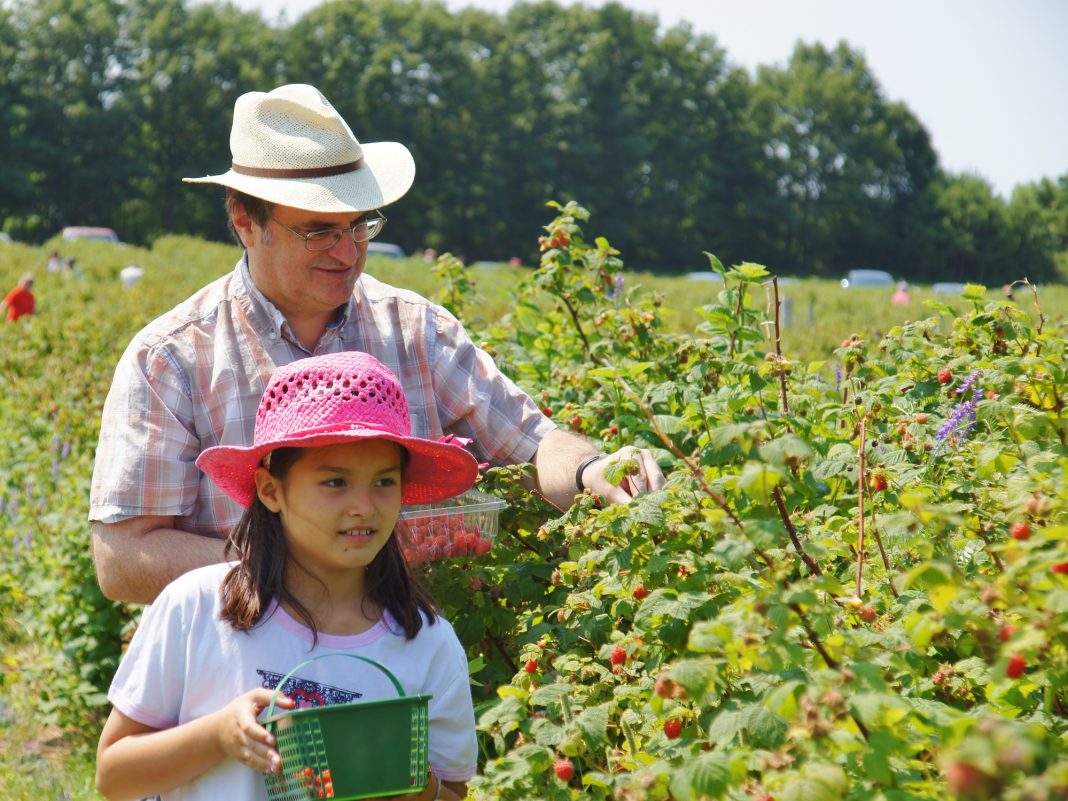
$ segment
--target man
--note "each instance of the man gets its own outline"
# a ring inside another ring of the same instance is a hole
[[[6,309],[6,318],[7,322],[13,322],[25,315],[33,314],[35,310],[35,297],[32,292],[34,277],[32,273],[28,272],[22,275],[16,287],[11,290],[4,299],[0,308]]]
[[[224,538],[241,510],[195,469],[194,460],[205,447],[251,443],[258,400],[274,367],[309,355],[347,350],[369,352],[399,376],[407,394],[415,436],[436,437],[446,433],[471,438],[475,454],[496,464],[534,462],[538,492],[559,508],[567,508],[584,485],[614,503],[626,503],[634,492],[663,487],[664,477],[649,452],[627,447],[603,459],[586,440],[557,428],[469,337],[453,315],[412,292],[388,286],[363,273],[368,241],[386,225],[379,209],[404,196],[414,180],[414,161],[403,144],[388,142],[361,145],[330,103],[313,86],[287,85],[268,93],[247,93],[236,101],[231,137],[232,167],[224,174],[185,181],[226,186],[229,222],[245,253],[234,269],[140,331],[121,358],[104,409],[90,500],[95,565],[102,590],[112,599],[148,603],[172,579],[195,567],[222,561]],[[635,459],[641,469],[619,488],[604,478],[607,463],[620,458]]]

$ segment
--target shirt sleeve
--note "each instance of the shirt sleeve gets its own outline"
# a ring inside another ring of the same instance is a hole
[[[145,609],[137,629],[115,675],[108,693],[108,701],[121,713],[143,724],[156,729],[170,728],[178,724],[185,684],[187,634],[185,630],[183,610],[172,584],[153,604]]]
[[[179,374],[163,349],[148,347],[137,338],[120,360],[104,406],[91,490],[89,519],[109,523],[142,515],[190,515],[195,504],[200,476],[194,464],[201,446],[194,430],[191,397]]]
[[[473,439],[472,447],[477,447],[476,455],[497,464],[515,464],[531,461],[541,441],[556,426],[541,411],[531,397],[503,374],[489,355],[474,344],[460,322],[446,310],[439,307],[436,312],[433,382],[441,411],[443,428],[449,433]]]
[[[477,771],[478,754],[475,723],[466,656],[450,627],[449,640],[442,652],[443,670],[438,674],[442,680],[430,689],[433,696],[429,704],[429,761],[435,773],[444,781],[467,782]],[[435,627],[444,622],[439,620]]]

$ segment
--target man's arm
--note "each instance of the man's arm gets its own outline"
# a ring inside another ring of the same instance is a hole
[[[169,582],[192,569],[223,561],[224,539],[202,536],[183,531],[174,527],[174,518],[170,516],[143,516],[109,524],[95,521],[92,525],[93,553],[98,582],[105,596],[112,600],[137,603],[151,603]]]
[[[666,479],[649,450],[626,446],[590,464],[583,469],[582,481],[584,486],[613,504],[626,504],[638,492],[662,489]],[[593,445],[581,437],[565,430],[557,428],[547,434],[540,443],[533,460],[536,472],[536,489],[548,501],[561,510],[568,509],[579,491],[576,482],[576,470],[585,458],[598,452]],[[605,471],[610,463],[629,459],[637,460],[639,470],[628,477],[617,487],[605,479]]]

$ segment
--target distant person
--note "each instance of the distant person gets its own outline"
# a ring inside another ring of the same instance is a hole
[[[57,250],[51,250],[47,263],[47,271],[53,273],[62,271],[64,267],[64,263]]]
[[[400,199],[414,182],[415,163],[407,147],[394,142],[360,144],[343,118],[315,87],[291,84],[268,92],[249,92],[235,102],[226,173],[187,180],[226,187],[229,224],[244,250],[233,271],[206,286],[137,333],[119,361],[103,411],[90,497],[93,549],[98,582],[109,599],[150,603],[167,583],[191,569],[223,561],[225,539],[242,509],[195,467],[196,455],[210,446],[250,444],[260,395],[274,368],[310,356],[355,350],[373,355],[399,377],[408,399],[415,435],[435,439],[447,434],[470,439],[476,457],[496,465],[534,463],[533,489],[563,510],[586,488],[612,503],[627,504],[636,493],[663,488],[665,479],[650,450],[627,445],[610,454],[546,418],[534,400],[503,374],[450,312],[411,291],[387,285],[364,272],[369,242],[387,223],[379,209]],[[605,477],[608,466],[623,459],[637,467],[619,485]]]
[[[130,288],[136,285],[143,277],[144,271],[142,267],[135,263],[131,263],[122,269],[119,275],[121,283],[125,287]]]
[[[27,272],[20,279],[16,287],[9,292],[3,302],[3,306],[6,310],[6,321],[13,322],[23,316],[33,314],[35,310],[35,297],[32,291],[34,277],[32,273]]]
[[[909,288],[907,283],[902,281],[897,284],[896,289],[892,297],[891,301],[893,305],[908,305],[910,302]]]

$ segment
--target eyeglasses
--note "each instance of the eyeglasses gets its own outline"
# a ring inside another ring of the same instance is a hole
[[[314,252],[325,251],[334,247],[341,239],[343,234],[350,233],[354,243],[365,242],[377,236],[383,228],[387,219],[376,211],[374,216],[365,217],[350,227],[342,228],[334,228],[315,231],[304,234],[291,228],[273,217],[271,219],[296,236],[304,240],[306,249]]]

